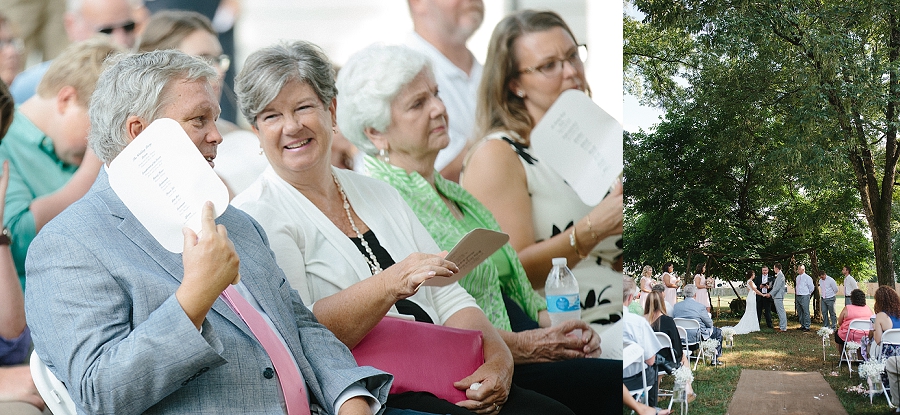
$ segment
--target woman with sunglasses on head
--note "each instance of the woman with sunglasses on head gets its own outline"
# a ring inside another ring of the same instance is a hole
[[[583,320],[590,323],[602,336],[603,325],[615,320],[621,311],[615,298],[620,282],[621,241],[623,200],[621,186],[617,185],[597,206],[589,206],[583,203],[572,188],[548,165],[535,158],[530,146],[530,133],[563,91],[575,89],[589,93],[581,57],[586,50],[578,44],[566,23],[556,13],[527,10],[506,17],[496,27],[491,38],[478,97],[477,124],[483,138],[469,152],[460,183],[491,211],[503,231],[510,235],[510,243],[517,252],[534,289],[542,289],[554,257],[565,257],[579,284]]]

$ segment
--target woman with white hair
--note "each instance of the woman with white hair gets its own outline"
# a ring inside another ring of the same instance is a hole
[[[236,81],[240,110],[251,124],[271,165],[252,186],[234,199],[233,203],[253,216],[265,230],[280,267],[322,324],[329,328],[347,347],[354,348],[387,313],[412,315],[416,320],[458,328],[482,331],[484,364],[469,376],[453,384],[457,389],[464,390],[468,399],[453,404],[431,394],[416,392],[390,395],[387,406],[447,414],[548,413],[571,413],[559,403],[536,393],[511,385],[513,362],[508,348],[470,295],[456,283],[440,287],[422,285],[427,279],[452,276],[459,268],[438,254],[439,248],[397,192],[385,183],[330,166],[330,150],[335,127],[336,91],[332,66],[322,51],[311,43],[299,41],[265,48],[250,55]]]
[[[346,137],[367,154],[366,166],[370,175],[386,182],[397,189],[441,248],[450,250],[471,230],[482,227],[500,232],[500,227],[486,208],[459,185],[442,177],[435,167],[438,152],[447,145],[446,110],[440,98],[431,65],[426,56],[408,47],[376,44],[355,53],[342,68],[337,83],[340,92],[337,113],[339,127]],[[515,384],[538,392],[560,401],[579,414],[605,413],[620,405],[614,389],[619,377],[609,375],[618,369],[619,361],[595,359],[601,352],[597,335],[586,322],[578,320],[551,327],[545,300],[534,291],[513,248],[506,243],[501,249],[466,275],[460,283],[476,300],[511,350],[516,364],[513,380]],[[581,331],[581,337],[565,335],[576,329]]]

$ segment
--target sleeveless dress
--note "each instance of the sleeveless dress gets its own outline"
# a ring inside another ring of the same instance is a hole
[[[535,242],[541,242],[567,230],[592,210],[593,206],[586,205],[569,185],[549,165],[542,163],[531,154],[529,148],[510,138],[519,136],[512,132],[489,134],[484,140],[502,139],[507,142],[518,155],[526,174],[527,188],[531,201]],[[622,234],[609,237],[603,240],[582,260],[574,267],[570,267],[579,284],[582,313],[580,318],[589,323],[602,326],[620,320],[622,311],[621,302],[622,274],[612,269],[611,265],[622,253]]]
[[[696,292],[695,300],[701,304],[709,308],[711,307],[710,296],[707,288],[698,288]],[[696,286],[696,281],[698,277],[705,280],[705,277],[701,274],[696,274],[694,277],[694,282]]]
[[[671,288],[667,286],[664,292],[665,301],[673,306],[674,306],[677,300],[677,288]],[[665,271],[662,275],[662,282],[665,283],[666,281],[666,275],[670,275],[670,278],[675,278],[673,275]]]
[[[647,299],[651,293],[646,292],[643,290],[650,290],[653,284],[652,278],[642,276],[640,281],[641,287],[640,297],[640,301],[642,309],[644,308],[646,303]]]
[[[760,331],[759,320],[756,313],[756,307],[757,295],[751,288],[748,292],[747,296],[745,312],[738,324],[734,328],[736,334],[748,334],[748,333]],[[748,285],[755,287],[755,285],[751,279]]]

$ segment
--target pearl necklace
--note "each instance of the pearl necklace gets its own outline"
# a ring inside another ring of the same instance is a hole
[[[374,275],[380,273],[382,269],[377,259],[372,250],[357,227],[350,211],[350,205],[344,189],[334,174],[332,172],[333,179],[341,195],[343,202],[343,207],[347,215],[347,217],[353,230],[361,242],[368,256],[365,259],[371,270]]]

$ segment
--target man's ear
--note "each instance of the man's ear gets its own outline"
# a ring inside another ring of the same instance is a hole
[[[135,115],[131,115],[126,120],[126,130],[129,140],[129,141],[133,141],[149,124],[141,117]]]
[[[69,105],[74,104],[79,104],[77,98],[77,92],[74,87],[70,86],[63,86],[57,93],[55,100],[56,108],[58,113],[60,114],[64,113],[67,109]]]

